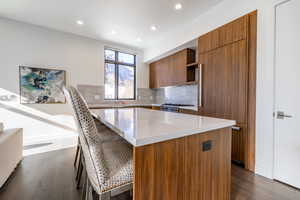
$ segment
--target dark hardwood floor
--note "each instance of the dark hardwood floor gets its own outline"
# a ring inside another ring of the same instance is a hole
[[[73,161],[75,149],[66,149],[57,151],[26,157],[18,167],[10,179],[0,191],[0,200],[80,200],[80,191],[75,190],[75,186]],[[234,165],[232,167],[232,200],[295,200],[300,199],[300,191],[277,182],[253,174]],[[125,194],[113,198],[113,200],[130,200],[129,193]]]

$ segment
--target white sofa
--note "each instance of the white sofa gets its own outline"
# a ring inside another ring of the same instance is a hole
[[[10,129],[8,130],[4,130],[4,131],[0,133],[0,189],[6,181],[22,159],[23,155],[22,156],[23,148],[23,133],[22,129]]]

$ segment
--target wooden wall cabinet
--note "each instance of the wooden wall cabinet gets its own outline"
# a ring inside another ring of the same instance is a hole
[[[254,171],[255,161],[255,129],[256,75],[256,40],[257,12],[255,11],[200,37],[198,41],[199,57],[199,64],[202,64],[201,105],[199,108],[199,114],[208,116],[236,120],[237,124],[241,129],[238,131],[233,131],[232,142],[232,160],[245,164],[246,169]]]
[[[227,45],[238,41],[247,39],[248,29],[248,16],[245,16],[238,19],[237,19],[230,23],[225,25],[219,29],[220,33],[219,34],[220,40],[219,38],[220,46],[222,46]]]
[[[248,16],[244,16],[229,23],[219,28],[200,37],[198,41],[199,41],[199,53],[204,53],[221,47],[238,41],[240,40],[247,39],[248,27]]]
[[[159,64],[158,66],[157,62],[153,62],[155,63],[151,63],[149,71],[150,78],[149,83],[150,81],[150,88],[158,88],[160,84],[159,81],[159,79],[157,78],[152,78],[155,77],[159,77],[159,73],[157,72],[159,72],[158,68]]]
[[[218,29],[201,36],[198,40],[200,45],[198,45],[199,54],[200,53],[204,53],[217,48],[220,46],[220,40],[219,42],[220,36],[219,38],[220,33],[219,29]]]
[[[189,64],[195,62],[195,51],[191,49],[185,49],[183,50],[178,52],[174,54],[150,64],[150,88],[158,88],[162,87],[171,86],[182,85],[188,83],[191,79],[190,77],[194,75],[188,72],[190,72],[187,66]]]

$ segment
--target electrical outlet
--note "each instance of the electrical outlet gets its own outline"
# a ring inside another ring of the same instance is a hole
[[[206,141],[202,143],[202,151],[205,151],[203,152],[211,150],[212,146],[212,141],[210,140],[208,141]]]

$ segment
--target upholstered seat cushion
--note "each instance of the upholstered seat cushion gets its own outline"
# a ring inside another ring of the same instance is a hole
[[[100,187],[100,191],[96,192],[100,194],[110,190],[127,184],[132,183],[133,177],[133,171],[132,162],[133,153],[132,148],[129,144],[124,141],[120,140],[112,141],[103,142],[100,144],[93,143],[90,147],[90,152],[97,155],[92,155],[94,161],[97,166],[101,165],[105,165],[106,169],[106,175]],[[98,174],[98,177],[101,176],[103,177],[103,174]],[[99,157],[103,155],[103,158]]]
[[[114,132],[98,120],[96,119],[94,119],[96,127],[98,132],[99,138],[102,142],[111,141],[122,140],[122,139],[118,134]]]

